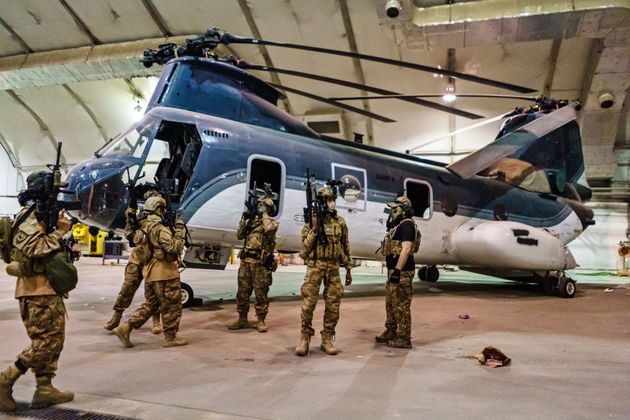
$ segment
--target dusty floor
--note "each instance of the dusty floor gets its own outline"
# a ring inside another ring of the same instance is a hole
[[[146,327],[131,335],[136,347],[125,350],[116,338],[101,327],[111,314],[112,303],[121,281],[123,266],[102,266],[98,260],[85,259],[80,262],[80,285],[68,301],[69,317],[66,346],[55,383],[78,394],[67,407],[142,419],[229,418],[240,416],[263,418],[432,418],[629,418],[630,360],[630,289],[616,277],[583,277],[577,299],[548,298],[535,286],[494,281],[464,273],[444,273],[435,290],[417,282],[413,303],[413,351],[395,350],[375,344],[373,337],[381,332],[384,319],[383,278],[377,269],[358,270],[342,304],[336,344],[341,353],[329,357],[319,350],[319,336],[314,337],[309,357],[298,358],[293,353],[299,334],[301,268],[285,269],[275,275],[269,321],[270,332],[262,334],[252,329],[228,333],[225,324],[235,318],[235,271],[218,272],[189,270],[183,276],[205,300],[203,306],[185,310],[180,334],[192,341],[188,347],[165,349],[160,346],[161,337],[152,335]],[[13,279],[0,274],[0,361],[3,367],[28,343],[13,296]],[[472,358],[486,345],[496,345],[514,359],[511,366],[495,369],[478,366]],[[29,374],[15,385],[16,398],[29,402],[35,379]],[[322,301],[316,313],[316,329],[321,328]],[[469,314],[469,320],[458,319],[459,314]],[[604,288],[611,287],[615,290],[605,294]]]

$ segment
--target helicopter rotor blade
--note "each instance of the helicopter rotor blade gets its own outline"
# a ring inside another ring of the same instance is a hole
[[[457,79],[465,80],[471,82],[513,91],[521,93],[533,93],[537,90],[525,87],[472,75],[424,65],[353,52],[298,44],[280,42],[237,36],[224,32],[220,38],[220,42],[226,44],[243,44],[273,46],[309,51],[342,56],[393,65],[441,75]]]
[[[328,98],[337,101],[347,101],[367,99],[367,100],[378,99],[396,99],[419,98],[440,98],[444,96],[444,94],[403,94],[399,95],[391,95],[369,96],[364,97],[360,96],[334,97]],[[454,94],[458,98],[479,98],[502,99],[522,100],[526,100],[534,102],[538,101],[541,97],[532,96],[512,95],[490,94]]]
[[[276,88],[302,96],[307,97],[314,100],[326,103],[330,105],[350,111],[371,118],[387,123],[392,123],[396,121],[386,117],[358,108],[341,103],[319,96],[300,90],[283,85],[267,82],[270,85]]]
[[[251,64],[243,61],[237,63],[240,68],[248,70],[274,72],[284,74],[305,78],[362,90],[385,95],[397,95],[399,93],[375,87],[334,78],[318,75],[291,70]],[[479,119],[484,118],[483,116],[436,103],[418,98],[401,98],[401,100],[423,106],[471,119]]]
[[[422,154],[417,152],[420,149],[436,142],[455,135],[461,134],[468,131],[499,121],[504,118],[510,115],[514,111],[510,111],[485,120],[457,130],[453,131],[449,133],[432,139],[424,142],[410,149],[406,149],[406,154],[418,155]]]

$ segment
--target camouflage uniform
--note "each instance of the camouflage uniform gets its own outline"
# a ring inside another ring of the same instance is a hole
[[[143,267],[143,274],[146,284],[145,301],[131,316],[126,323],[122,323],[114,332],[127,347],[132,346],[129,337],[132,329],[140,328],[152,315],[160,312],[162,316],[162,325],[165,338],[163,345],[166,347],[189,344],[186,340],[177,337],[182,313],[181,292],[179,269],[179,262],[184,246],[184,225],[178,218],[174,235],[168,227],[164,225],[162,217],[159,213],[149,209],[152,205],[148,199],[144,208],[149,214],[146,219],[146,244],[141,247],[149,250],[151,256],[149,262]],[[157,197],[149,199],[160,203],[160,207],[165,208],[164,199]]]
[[[267,332],[265,321],[269,306],[268,291],[272,281],[272,271],[265,266],[266,259],[274,253],[276,242],[276,233],[280,223],[273,220],[265,210],[253,220],[249,232],[247,232],[247,219],[245,215],[241,218],[237,231],[237,238],[246,242],[239,254],[240,264],[238,275],[237,308],[239,319],[236,323],[229,326],[230,330],[249,327],[247,319],[249,308],[250,295],[255,292],[256,301],[255,308],[258,321],[257,328],[259,332]],[[268,207],[273,206],[273,201],[266,198]]]
[[[301,313],[301,340],[295,352],[299,355],[305,355],[303,351],[304,339],[308,342],[315,332],[312,326],[313,313],[317,303],[321,284],[324,283],[323,295],[325,302],[322,336],[322,349],[329,354],[336,354],[336,351],[332,345],[339,316],[340,303],[344,290],[340,277],[339,269],[342,265],[349,271],[352,267],[352,260],[349,243],[347,226],[344,219],[335,212],[326,211],[324,218],[324,227],[328,243],[324,245],[316,242],[317,232],[308,225],[304,226],[301,232],[301,237],[303,248],[300,256],[307,262],[307,270],[301,290],[303,301]],[[329,348],[330,352],[323,349]]]
[[[36,376],[37,386],[31,405],[34,409],[70,401],[75,397],[73,393],[60,391],[52,386],[51,381],[56,374],[59,358],[64,345],[66,310],[62,296],[58,295],[52,287],[46,274],[41,259],[61,249],[60,239],[70,230],[70,221],[60,221],[58,229],[47,235],[43,224],[39,222],[33,210],[28,217],[16,227],[10,259],[20,266],[20,273],[16,282],[15,298],[19,300],[20,315],[32,343],[17,356],[17,361],[0,374],[0,410],[11,411],[15,409],[15,402],[12,396],[12,387],[16,380],[30,368]],[[16,216],[16,220],[28,211],[28,207],[24,207]],[[31,175],[26,182],[31,183]]]
[[[142,214],[137,218],[140,232],[134,228],[134,223],[131,214],[128,213],[126,219],[125,236],[131,243],[135,243],[135,245],[130,254],[124,273],[124,280],[113,307],[114,314],[111,320],[106,324],[105,329],[112,330],[118,326],[122,317],[122,314],[131,304],[135,294],[143,280],[142,272],[143,268],[143,262],[138,254],[142,254],[141,243],[134,242],[134,237],[140,235],[139,240],[144,240],[142,238],[146,223],[146,214]],[[153,316],[153,325],[152,333],[157,334],[161,333],[160,320],[160,315],[159,312]],[[148,287],[145,281],[145,295],[146,295]]]
[[[388,274],[388,280],[386,284],[386,320],[385,324],[386,330],[379,336],[375,338],[377,342],[385,343],[392,347],[411,348],[411,319],[412,283],[415,272],[415,266],[413,254],[418,251],[421,236],[415,223],[411,217],[406,217],[402,214],[411,208],[411,202],[405,197],[400,197],[393,203],[387,203],[393,210],[400,212],[399,216],[403,220],[397,220],[395,225],[388,230],[382,245],[382,253],[387,258]],[[396,269],[402,249],[402,243],[411,241],[411,249],[404,265],[400,270]]]

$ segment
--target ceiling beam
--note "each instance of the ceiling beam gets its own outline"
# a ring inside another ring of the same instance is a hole
[[[0,16],[0,26],[4,27],[10,34],[15,41],[18,42],[25,52],[29,53],[33,53],[34,52],[31,48],[13,29],[10,25],[8,25]]]
[[[164,37],[169,37],[173,35],[161,14],[159,12],[151,0],[140,0],[149,14]]]
[[[239,5],[248,25],[250,30],[255,38],[259,39],[263,39],[261,34],[256,24],[250,9],[247,3],[247,0],[238,0]],[[260,51],[267,67],[275,67],[271,58],[265,45],[258,45]],[[270,76],[274,84],[282,85],[278,75],[271,72]],[[292,108],[288,98],[283,100],[286,110],[290,114],[292,114]]]
[[[58,0],[59,2],[69,15],[70,15],[77,26],[88,38],[92,45],[99,45],[103,43],[93,34],[89,28],[85,23],[65,0]]]
[[[179,44],[184,42],[188,36],[179,36],[170,38],[156,38],[127,42],[111,43],[94,46],[88,46],[17,55],[6,57],[0,57],[0,90],[28,88],[88,81],[153,76],[160,75],[163,66],[155,66],[146,69],[139,60],[146,48],[157,48],[158,45],[170,42]]]
[[[144,95],[137,86],[133,83],[131,79],[125,77],[124,81],[128,87],[133,96],[143,100],[146,99]]]
[[[543,92],[543,96],[550,97],[558,59],[561,43],[561,39],[553,39],[552,46],[548,58],[549,63],[549,67],[544,84]]]
[[[347,2],[346,0],[338,0],[350,51],[354,53],[358,53],[358,49]],[[361,61],[355,57],[352,60],[355,73],[358,79],[360,84],[366,84],[365,76],[362,68]],[[373,126],[371,118],[366,118],[366,127],[368,140],[368,144],[374,144],[374,139]],[[370,112],[369,100],[362,100],[363,107],[366,111]],[[365,90],[361,90],[361,96],[367,96],[367,92]]]
[[[13,90],[6,90],[7,93],[35,119],[43,133],[47,136],[50,141],[55,154],[57,151],[58,142],[47,125],[32,108],[27,105]],[[63,164],[67,163],[62,151],[60,158],[61,163]]]
[[[2,147],[5,151],[14,168],[21,169],[21,166],[19,158],[15,152],[13,150],[2,134],[0,132],[0,147]]]
[[[62,86],[66,91],[83,109],[88,115],[94,124],[97,128],[103,139],[106,144],[110,140],[105,130],[92,110],[88,106],[83,99],[79,97],[77,93],[72,90],[68,85],[64,84]]]

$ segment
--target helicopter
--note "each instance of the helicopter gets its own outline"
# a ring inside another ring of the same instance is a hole
[[[579,104],[537,97],[533,106],[514,110],[506,119],[493,143],[450,165],[412,155],[321,135],[277,107],[283,91],[300,94],[388,123],[394,120],[347,104],[341,99],[324,98],[286,86],[272,85],[255,76],[252,71],[275,71],[353,87],[397,99],[475,119],[481,116],[421,98],[336,79],[246,63],[233,57],[222,58],[213,53],[217,45],[235,43],[305,49],[319,53],[336,54],[433,72],[523,93],[533,89],[436,68],[349,52],[235,36],[214,28],[182,45],[167,44],[145,51],[142,61],[147,67],[157,64],[165,66],[142,119],[94,153],[94,157],[75,166],[67,173],[68,188],[81,200],[81,209],[72,213],[86,224],[110,230],[122,228],[131,187],[155,183],[168,194],[171,208],[187,223],[192,240],[184,258],[185,265],[192,268],[224,269],[234,247],[240,245],[235,234],[243,204],[258,185],[269,185],[277,208],[271,216],[281,223],[276,237],[279,252],[299,252],[307,171],[315,175],[315,182],[323,186],[328,179],[339,181],[337,210],[347,220],[353,258],[378,259],[376,253],[387,225],[387,204],[402,191],[410,199],[423,240],[416,258],[419,279],[432,282],[439,280],[438,264],[459,265],[462,269],[518,281],[542,283],[549,294],[568,298],[576,296],[576,283],[564,273],[578,265],[566,245],[594,223],[592,210],[584,204],[592,197],[589,189],[577,183],[584,171],[580,132],[575,117]],[[184,305],[192,301],[194,290],[183,282]]]

